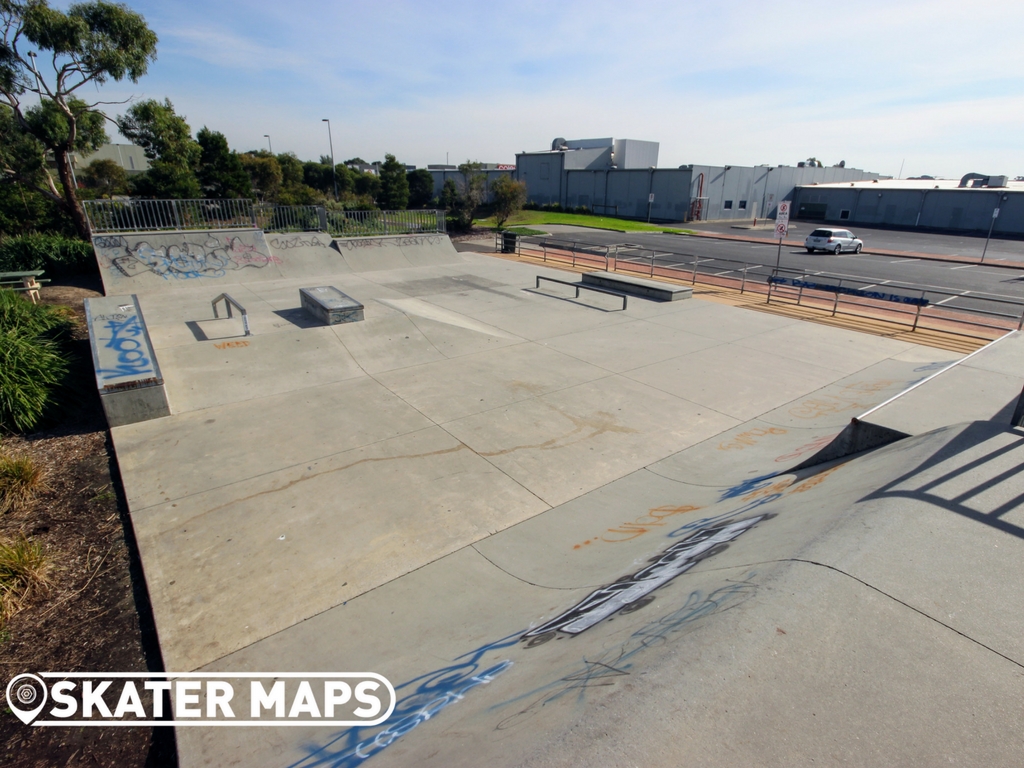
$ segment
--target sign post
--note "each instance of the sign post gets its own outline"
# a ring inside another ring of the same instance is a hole
[[[647,223],[650,224],[651,213],[651,209],[656,195],[652,192],[649,193],[648,206],[648,216]]]
[[[993,210],[987,237],[981,258],[983,264],[995,222],[999,215],[1000,209],[997,202],[997,206]]]
[[[775,236],[779,241],[778,246],[776,272],[779,268],[781,257],[781,250],[782,240],[787,236],[789,222],[791,203],[790,201],[781,201],[778,206],[775,230]]]

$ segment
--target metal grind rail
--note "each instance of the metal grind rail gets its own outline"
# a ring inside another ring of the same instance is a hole
[[[545,276],[537,275],[536,280],[535,289],[539,289],[542,280],[548,282],[555,283],[575,288],[575,299],[579,298],[581,289],[603,294],[622,299],[622,310],[627,309],[627,296],[622,293],[595,286],[574,282],[561,280]]]
[[[771,264],[756,264],[718,257],[710,257],[629,243],[609,244],[586,243],[578,239],[532,236],[517,236],[514,252],[520,255],[530,255],[543,261],[655,277],[738,290],[742,293],[754,292],[765,295],[767,303],[788,303],[828,312],[831,316],[842,315],[877,318],[880,312],[889,320],[905,324],[913,330],[953,333],[970,338],[989,339],[991,335],[977,335],[980,329],[999,331],[1020,330],[1024,324],[1024,300],[1009,296],[899,283],[882,279],[860,278],[805,270],[777,269]]]
[[[214,314],[214,319],[219,319],[218,310],[218,303],[224,301],[226,309],[226,318],[232,318],[232,307],[237,308],[241,314],[244,332],[244,336],[250,336],[251,333],[246,310],[239,302],[226,293],[222,293],[212,301],[212,306]]]

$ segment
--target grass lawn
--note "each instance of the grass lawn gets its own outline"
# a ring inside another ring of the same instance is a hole
[[[690,230],[666,227],[642,222],[611,217],[529,210],[525,210],[505,223],[507,228],[518,231],[523,228],[535,228],[539,225],[550,224],[560,224],[581,226],[600,229],[617,230],[632,232],[668,232],[690,234]],[[495,224],[492,216],[491,218],[476,220],[476,225],[494,228]]]

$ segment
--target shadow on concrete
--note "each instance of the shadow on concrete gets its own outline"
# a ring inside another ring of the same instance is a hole
[[[1024,433],[997,422],[976,421],[968,425],[962,432],[916,467],[864,497],[860,501],[883,500],[898,498],[922,501],[986,525],[1024,540],[1024,527],[1002,519],[1010,512],[1024,505],[1024,494],[1020,476],[1024,471]],[[987,512],[970,505],[973,500]],[[987,468],[995,468],[995,474],[983,471]],[[1001,503],[993,503],[994,499],[1006,499]]]

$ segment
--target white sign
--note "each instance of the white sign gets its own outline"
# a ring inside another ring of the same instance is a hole
[[[654,193],[650,193],[649,196],[649,203],[653,203],[655,198],[655,197]]]
[[[781,201],[778,206],[775,230],[775,237],[779,239],[787,237],[791,203],[788,201]]]
[[[1000,210],[997,206],[993,211],[992,218],[994,219],[998,218]]]

